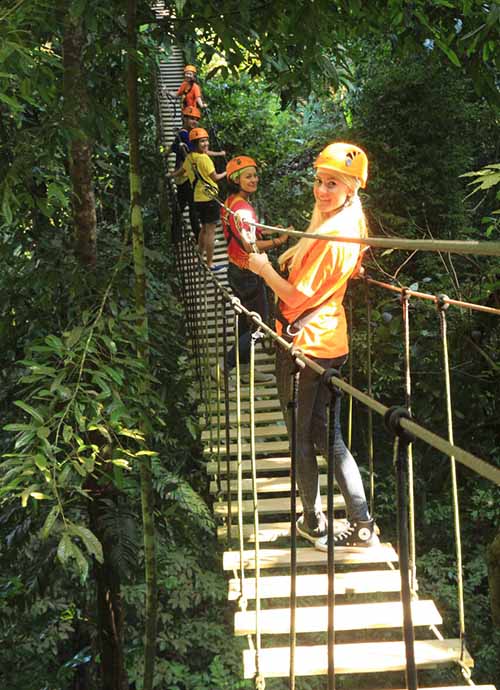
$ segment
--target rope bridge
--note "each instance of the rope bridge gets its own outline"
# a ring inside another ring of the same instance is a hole
[[[266,678],[287,677],[292,690],[299,676],[326,675],[329,690],[333,690],[340,674],[386,674],[388,687],[393,686],[393,672],[405,673],[405,688],[418,688],[418,670],[458,664],[467,685],[474,685],[471,676],[473,661],[466,647],[466,638],[459,506],[456,466],[457,462],[499,486],[500,469],[454,444],[446,310],[451,306],[500,315],[500,310],[365,279],[367,317],[368,379],[365,393],[352,385],[352,368],[348,383],[334,371],[325,371],[277,335],[256,313],[249,313],[229,291],[223,270],[215,277],[199,257],[184,216],[175,249],[189,336],[199,384],[200,411],[211,491],[215,498],[214,511],[221,521],[217,537],[226,544],[222,567],[231,574],[227,598],[239,607],[234,619],[235,634],[248,637],[248,648],[243,655],[243,675],[263,690]],[[374,415],[382,418],[393,439],[398,535],[398,552],[387,542],[371,548],[334,546],[334,533],[343,529],[344,500],[336,490],[334,473],[335,401],[340,394],[349,397],[349,446],[354,399],[367,409],[371,513],[375,499],[373,435]],[[290,406],[291,437],[290,445],[274,383],[258,384],[253,377],[256,364],[260,371],[273,371],[270,347],[259,348],[259,341],[289,350],[296,364],[295,385],[303,367],[310,367],[326,378],[331,392],[328,454],[320,459],[323,508],[329,517],[328,554],[297,545],[295,524],[302,507],[295,486],[296,458],[296,399]],[[458,638],[444,639],[439,630],[443,620],[433,600],[419,598],[416,565],[415,507],[412,444],[418,439],[450,459],[457,575]],[[436,306],[442,345],[447,427],[446,437],[422,427],[411,416],[410,299],[432,300]],[[386,407],[373,397],[371,352],[371,308],[374,289],[400,293],[404,338],[404,407]],[[158,88],[162,142],[167,148],[180,124],[174,103],[163,95],[181,82],[183,63],[182,53],[175,48],[168,62],[159,65]],[[218,365],[238,337],[241,315],[254,320],[256,329],[251,341],[249,386],[242,384],[237,347],[235,387]],[[367,238],[366,245],[383,247],[500,255],[500,243],[436,242]],[[214,261],[228,265],[225,241],[219,230]],[[166,180],[173,209],[176,202],[173,184]],[[327,605],[298,605],[305,597]],[[323,644],[309,644],[321,635]]]

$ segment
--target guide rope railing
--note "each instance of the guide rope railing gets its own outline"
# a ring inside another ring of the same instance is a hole
[[[468,254],[482,256],[500,256],[500,242],[492,241],[462,240],[413,240],[396,237],[387,238],[375,237],[349,237],[338,234],[334,235],[328,235],[299,231],[289,228],[265,224],[258,221],[252,221],[251,226],[257,228],[283,234],[300,239],[306,238],[360,245],[375,248],[409,250],[407,251],[422,250],[436,252],[446,252],[460,254]],[[222,208],[230,215],[237,217],[237,213],[228,207],[219,197],[216,189],[200,176],[196,175],[197,180],[203,184],[206,193]],[[192,167],[196,170],[194,162]]]
[[[195,252],[191,242],[191,251],[185,247],[180,253],[184,266],[194,260],[203,273],[204,298],[203,303],[205,314],[203,321],[205,337],[203,341],[205,372],[210,367],[209,348],[207,334],[208,324],[206,315],[208,307],[206,296],[208,281],[212,283],[217,293],[234,312],[236,323],[240,313],[251,319],[255,328],[283,348],[289,350],[299,366],[309,366],[318,373],[329,378],[330,383],[337,391],[346,393],[366,407],[370,416],[374,413],[384,416],[388,413],[388,409],[372,397],[371,372],[371,362],[369,368],[369,395],[352,386],[352,381],[348,384],[337,376],[328,374],[321,367],[298,351],[291,352],[292,346],[264,323],[259,315],[245,309],[218,281],[201,259],[199,252]],[[407,472],[411,476],[408,454],[410,444],[406,442],[404,461],[401,455],[401,439],[395,441],[395,461],[400,505],[403,496],[403,504],[398,510],[398,527],[402,585],[402,595],[406,657],[407,688],[417,688],[413,643],[413,628],[411,622],[411,599],[415,594],[414,551],[413,511],[404,504],[405,487],[407,480],[411,486],[412,479],[407,478]],[[255,684],[257,688],[265,688],[265,680],[261,674],[259,664],[261,642],[260,619],[260,585],[259,536],[255,441],[254,375],[255,359],[255,338],[251,339],[250,390],[250,435],[253,511],[255,574],[255,608],[256,614],[255,637],[255,661],[256,669]],[[500,486],[500,470],[494,466],[455,445],[451,433],[446,440],[417,424],[408,413],[408,417],[403,416],[398,421],[399,434],[405,434],[405,438],[415,437],[451,458],[453,464],[458,462]],[[240,609],[245,610],[247,603],[245,592],[245,567],[242,512],[242,469],[241,400],[239,354],[236,346],[237,420],[237,456],[238,524],[240,559]],[[335,687],[333,623],[334,607],[333,577],[334,573],[334,558],[330,553],[334,543],[333,535],[329,535],[328,577],[329,581],[329,631],[328,660],[329,690]],[[296,569],[293,568],[291,583],[290,672],[290,687],[294,688],[295,671],[294,666],[296,593],[295,588]],[[439,305],[439,301],[435,296],[389,285],[389,289],[400,293],[404,310],[410,296],[432,299]],[[465,639],[463,599],[463,585],[459,584],[459,609],[461,646],[461,661],[465,650]],[[441,303],[500,314],[500,310],[442,297]],[[226,436],[229,425],[228,389],[227,371],[224,371],[225,385],[225,412]],[[228,478],[228,539],[231,540],[231,486]],[[212,406],[209,379],[207,383],[206,412],[207,418],[211,418]],[[408,369],[405,373],[405,403],[411,403],[411,391],[407,384]],[[454,509],[457,546],[459,551],[459,527],[458,507]],[[291,230],[258,224],[262,227],[291,234]],[[230,478],[229,447],[226,437],[227,473]],[[294,523],[297,513],[291,508],[291,533],[294,534]],[[328,494],[329,507],[328,514],[333,514],[333,506],[329,503],[333,492],[329,487]],[[381,282],[366,278],[367,283],[385,287]],[[322,239],[340,241],[345,238],[318,236]],[[470,680],[470,672],[462,663],[462,672]],[[491,255],[491,248],[479,248],[484,255]],[[196,304],[196,294],[189,292],[189,301]],[[292,544],[292,565],[296,556],[296,544]],[[371,478],[370,502],[373,507],[373,487]],[[328,470],[333,473],[333,464],[328,457]],[[217,409],[217,418],[221,417],[219,403]],[[370,301],[367,296],[367,309],[369,315]],[[457,557],[457,567],[461,570],[461,562]],[[405,337],[405,351],[410,349]],[[300,237],[309,236],[305,233],[296,233]],[[200,320],[196,318],[195,333]],[[403,582],[403,577],[407,577],[407,586]],[[216,345],[217,366],[218,366],[218,350]],[[227,320],[223,331],[227,332]],[[219,334],[216,327],[216,343]],[[227,353],[227,341],[223,349]],[[374,455],[371,450],[371,463]],[[220,463],[217,470],[220,476]],[[238,329],[236,325],[236,343]],[[218,453],[220,444],[218,436]]]
[[[397,286],[368,277],[362,277],[367,284],[377,286],[387,290],[411,297],[415,297],[420,299],[432,301],[438,304],[441,300],[444,305],[454,306],[475,311],[479,311],[495,315],[500,315],[500,309],[478,304],[450,298],[445,295],[434,294],[420,292],[407,287],[403,287]]]

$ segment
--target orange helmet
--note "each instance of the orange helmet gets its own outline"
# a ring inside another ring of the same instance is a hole
[[[365,189],[368,173],[368,160],[364,151],[356,145],[347,143],[336,142],[330,144],[321,151],[314,164],[314,167],[341,172],[341,173],[358,178],[360,181],[360,186]]]
[[[184,68],[184,73],[189,72],[191,72],[195,74],[197,73],[197,68],[193,65],[186,65]]]
[[[183,115],[194,118],[200,119],[201,117],[201,111],[196,107],[192,106],[188,106],[182,109],[182,115]]]
[[[227,163],[226,168],[226,172],[228,179],[237,172],[245,168],[250,167],[257,167],[256,163],[251,157],[247,156],[239,156],[232,159]]]
[[[197,127],[192,129],[189,133],[189,141],[193,141],[205,138],[209,139],[209,135],[208,132],[204,129],[200,127]]]

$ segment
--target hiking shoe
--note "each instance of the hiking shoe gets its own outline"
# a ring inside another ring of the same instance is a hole
[[[306,526],[304,522],[304,517],[303,515],[296,521],[296,530],[298,534],[309,541],[316,546],[316,542],[317,542],[321,539],[326,538],[327,530],[327,526],[325,517],[322,521],[322,524],[314,529],[311,529]]]
[[[266,372],[262,372],[255,368],[254,373],[254,383],[271,383],[275,381],[275,378],[274,374]],[[245,384],[250,384],[250,369],[249,365],[241,365],[240,370],[241,382]]]
[[[219,381],[218,376],[217,366],[210,367],[210,375],[214,382],[219,383],[220,390],[224,391],[225,386],[224,379],[224,370],[222,366],[223,365],[219,365]],[[235,384],[231,377],[230,372],[228,372],[228,391],[235,391]]]
[[[376,532],[376,527],[374,519],[362,521],[362,520],[347,522],[345,528],[340,532],[334,535],[334,546],[337,547],[361,547],[369,547],[378,546],[380,542]],[[327,534],[316,539],[315,548],[321,551],[328,551],[328,541]]]

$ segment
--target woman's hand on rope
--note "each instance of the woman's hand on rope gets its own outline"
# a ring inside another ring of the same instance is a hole
[[[258,254],[253,252],[248,255],[249,267],[250,270],[258,275],[262,275],[262,273],[266,265],[270,265],[270,263],[266,253],[262,253]]]

